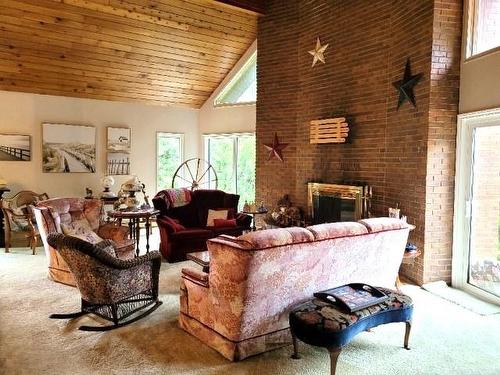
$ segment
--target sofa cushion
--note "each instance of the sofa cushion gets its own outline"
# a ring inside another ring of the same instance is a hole
[[[92,229],[87,219],[83,217],[83,219],[73,221],[69,223],[61,223],[61,227],[62,231],[65,235],[76,237],[88,242],[95,244],[104,240],[96,234]]]
[[[352,236],[358,235],[367,234],[368,232],[367,228],[362,224],[354,222],[338,222],[334,223],[325,223],[307,227],[307,228],[313,235],[315,240],[321,240]]]
[[[60,223],[68,224],[73,221],[79,220],[86,218],[88,221],[92,230],[96,231],[99,226],[101,201],[97,199],[69,198],[53,198],[38,203],[42,207],[46,207],[50,209],[52,216],[56,222],[56,230],[61,233]]]
[[[214,235],[213,231],[209,230],[210,229],[194,228],[186,228],[185,230],[173,233],[171,235],[172,240],[177,239],[183,239],[183,240],[192,238],[195,239],[208,239],[213,237]]]
[[[251,244],[253,249],[261,249],[292,244],[297,243],[310,242],[314,240],[312,233],[308,229],[297,227],[292,227],[288,228],[270,229],[266,230],[254,231],[238,236],[238,240],[242,240]]]
[[[208,209],[231,209],[228,218],[236,212],[239,199],[239,195],[225,193],[224,191],[216,190],[201,189],[193,192],[193,199],[197,207],[197,212],[199,223],[204,226],[207,222],[208,214]]]
[[[237,225],[236,219],[214,219],[214,227],[218,228],[225,227],[236,227]]]
[[[168,212],[168,216],[173,218],[178,219],[181,224],[186,227],[192,227],[196,228],[205,226],[206,221],[200,223],[198,216],[198,212],[195,201],[191,201],[188,205],[180,207],[171,208]]]
[[[359,223],[365,225],[369,233],[373,233],[391,230],[396,230],[406,228],[408,227],[408,224],[399,219],[386,217],[381,217],[377,218],[372,218],[360,220]]]
[[[242,234],[244,230],[248,230],[248,227],[240,226],[235,226],[233,227],[216,227],[210,228],[213,232],[215,236],[223,235],[234,236],[238,236]]]

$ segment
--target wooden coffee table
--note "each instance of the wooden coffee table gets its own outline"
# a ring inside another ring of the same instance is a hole
[[[203,272],[208,273],[209,271],[210,256],[208,251],[200,251],[198,252],[192,252],[187,254],[186,257],[187,259],[192,261],[202,266],[203,268]]]

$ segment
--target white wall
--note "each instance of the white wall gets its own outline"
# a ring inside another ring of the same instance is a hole
[[[214,100],[220,92],[225,86],[246,62],[251,55],[257,50],[257,40],[249,48],[218,87],[200,109],[199,119],[200,131],[200,136],[204,134],[215,133],[253,132],[255,132],[256,120],[256,105],[245,105],[218,107],[213,107]],[[203,155],[201,147],[203,146],[200,141],[200,155]]]
[[[460,100],[459,112],[464,113],[487,109],[500,108],[500,50],[463,62],[461,69]]]
[[[99,181],[106,171],[106,126],[113,126],[131,127],[131,173],[136,174],[145,185],[147,194],[153,197],[156,192],[156,131],[185,133],[185,158],[198,157],[199,141],[198,110],[169,107],[151,106],[140,104],[41,95],[0,91],[0,132],[24,134],[31,134],[32,160],[28,162],[14,161],[0,161],[0,174],[6,180],[12,192],[28,189],[38,192],[47,192],[51,197],[62,196],[85,196],[85,187],[92,188],[95,196],[102,190]],[[42,122],[91,125],[96,127],[97,163],[96,173],[42,173],[42,167],[41,126]],[[112,190],[116,192],[127,176],[115,176],[116,183]]]

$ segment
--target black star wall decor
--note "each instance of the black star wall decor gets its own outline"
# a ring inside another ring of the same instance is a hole
[[[395,82],[393,82],[393,86],[398,90],[399,94],[397,109],[399,110],[400,106],[407,100],[412,103],[415,108],[416,106],[416,102],[413,90],[414,86],[419,82],[423,75],[422,73],[415,75],[411,74],[410,60],[408,57],[406,64],[403,79]]]

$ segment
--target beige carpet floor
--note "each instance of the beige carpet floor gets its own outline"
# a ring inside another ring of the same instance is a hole
[[[329,374],[329,358],[325,350],[301,344],[302,360],[290,360],[290,347],[259,355],[237,363],[231,363],[193,337],[178,328],[177,322],[180,269],[187,263],[171,265],[164,262],[161,270],[160,295],[163,305],[150,316],[127,327],[104,333],[81,332],[76,329],[82,323],[95,323],[91,317],[83,317],[76,321],[60,321],[47,319],[50,313],[76,311],[79,306],[79,295],[76,289],[52,282],[46,278],[46,260],[42,248],[36,256],[31,256],[28,249],[14,249],[14,253],[4,255],[3,248],[0,257],[0,374],[193,374]],[[404,290],[415,300],[414,325],[410,341],[411,351],[402,350],[404,324],[385,325],[360,334],[343,350],[338,363],[337,374],[500,374],[500,315],[481,316],[442,299],[414,286],[405,286]]]

